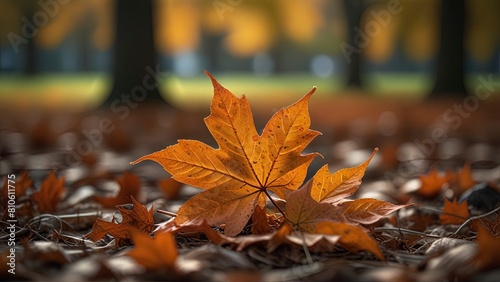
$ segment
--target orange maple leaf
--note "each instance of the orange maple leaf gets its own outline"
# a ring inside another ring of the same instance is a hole
[[[315,234],[332,235],[340,236],[339,243],[345,248],[353,252],[357,252],[360,250],[365,250],[371,252],[380,259],[385,260],[375,240],[368,235],[364,230],[359,227],[343,222],[334,222],[339,218],[337,207],[328,203],[319,203],[311,197],[311,191],[313,187],[314,179],[312,179],[299,189],[288,194],[285,214],[289,223],[297,230]]]
[[[445,202],[442,215],[440,213],[440,220],[442,224],[449,225],[453,224],[458,225],[463,223],[470,217],[467,200],[462,202],[463,203],[458,203],[455,197],[452,202],[445,198]]]
[[[38,211],[41,213],[52,213],[56,211],[62,197],[65,192],[64,183],[64,176],[58,179],[53,171],[52,171],[44,180],[39,191],[32,194],[31,199],[36,203]]]
[[[15,188],[16,189],[11,189],[15,194],[16,198],[18,198],[24,195],[25,195],[27,189],[32,186],[32,181],[25,170],[24,172],[21,172],[18,179],[14,179],[15,185],[10,184],[12,185],[10,186]],[[2,195],[3,199],[8,199],[9,189],[9,179],[10,178],[6,177],[3,186],[2,191]]]
[[[340,236],[339,243],[347,249],[353,252],[364,250],[371,252],[380,259],[384,259],[376,241],[369,236],[363,229],[354,225],[361,224],[371,224],[397,210],[410,205],[398,205],[375,199],[366,199],[346,200],[345,198],[356,192],[367,167],[377,150],[376,148],[367,161],[356,167],[342,169],[330,175],[327,165],[322,168],[302,187],[295,191],[288,193],[285,214],[287,221],[297,230],[318,234]]]
[[[147,234],[135,230],[131,232],[132,241],[134,242],[135,248],[128,252],[127,255],[135,259],[140,264],[149,270],[158,270],[162,269],[175,270],[175,263],[178,253],[176,243],[171,233],[162,231],[156,232],[153,239]]]
[[[176,181],[176,180],[169,177],[158,181],[158,185],[167,200],[172,200],[178,198],[180,192],[182,187],[183,187],[183,183]]]
[[[275,214],[267,214],[266,212],[266,208],[262,208],[258,205],[255,209],[253,214],[251,218],[252,222],[251,233],[255,235],[260,234],[267,234],[272,232],[273,230],[272,225],[271,227],[270,221],[274,223],[278,223],[278,220]]]
[[[368,159],[360,165],[355,167],[340,169],[331,175],[326,164],[313,176],[310,190],[311,196],[316,202],[327,203],[335,206],[335,211],[332,212],[329,219],[339,221],[358,224],[369,224],[373,223],[395,211],[410,205],[397,205],[384,201],[373,199],[366,199],[346,200],[345,198],[355,193],[361,184],[361,180],[371,160],[378,149],[376,148]]]
[[[476,185],[476,183],[473,179],[471,175],[471,168],[470,163],[465,163],[464,166],[460,172],[456,173],[453,179],[454,185],[452,187],[455,193],[454,196],[458,197],[471,188]]]
[[[311,197],[318,202],[327,203],[335,203],[355,193],[359,187],[363,176],[370,162],[379,148],[376,148],[368,159],[362,164],[358,166],[350,168],[344,168],[339,170],[332,174],[329,172],[328,165],[325,165],[317,171],[313,179],[311,193]]]
[[[115,217],[110,221],[106,221],[98,218],[94,224],[92,231],[84,236],[94,242],[104,238],[108,234],[113,236],[118,246],[123,246],[128,244],[130,240],[130,230],[137,230],[146,233],[150,233],[154,228],[153,210],[152,206],[148,211],[145,206],[136,201],[134,197],[130,197],[134,208],[129,209],[125,206],[119,206],[117,207],[122,216],[122,221],[118,223]]]
[[[199,232],[204,233],[207,238],[214,244],[221,245],[227,243],[232,243],[235,238],[230,237],[226,236],[215,230],[207,223],[206,219],[197,218],[190,221],[184,222],[182,224],[178,224],[173,221],[169,221],[159,225],[159,229],[167,232],[176,233],[186,233]]]
[[[130,202],[131,197],[138,197],[140,191],[141,185],[139,178],[134,174],[125,171],[122,178],[116,178],[116,182],[118,183],[120,188],[116,196],[110,197],[105,197],[95,196],[95,200],[99,203],[106,208],[113,208],[118,205],[122,205]]]
[[[495,219],[491,218],[479,218],[472,221],[470,226],[471,230],[475,231],[477,232],[479,224],[480,225],[482,225],[492,232],[492,234],[500,234],[500,216],[497,212]]]
[[[339,244],[348,250],[355,253],[364,250],[369,252],[373,254],[381,260],[385,260],[385,259],[376,241],[371,237],[362,229],[356,226],[341,222],[319,222],[316,227],[316,232],[321,234],[334,235],[340,235]]]
[[[198,218],[206,219],[210,225],[226,224],[225,235],[234,236],[241,232],[253,213],[255,206],[264,207],[271,191],[283,197],[285,190],[295,190],[300,186],[305,178],[309,164],[319,154],[315,153],[300,155],[306,146],[320,133],[309,129],[310,121],[307,104],[315,88],[294,104],[277,112],[269,121],[263,131],[262,135],[258,135],[249,104],[245,96],[238,98],[218,83],[207,71],[215,90],[211,105],[211,113],[205,120],[206,125],[220,147],[215,149],[201,142],[192,140],[179,140],[177,144],[140,158],[131,164],[135,164],[144,160],[155,160],[178,181],[204,189],[202,193],[195,195],[180,208],[175,219],[178,224]]]
[[[313,180],[309,180],[304,186],[297,190],[289,193],[286,197],[286,206],[285,213],[287,221],[292,225],[295,230],[302,230],[311,233],[315,233],[317,229],[317,223],[321,222],[334,220],[337,219],[336,208],[332,205],[328,203],[319,203],[310,196],[313,182]]]
[[[440,194],[442,189],[444,185],[448,183],[448,182],[452,176],[450,172],[449,172],[444,176],[439,175],[436,169],[432,168],[428,174],[424,176],[419,176],[422,183],[420,189],[416,191],[420,195],[426,198],[433,198]]]
[[[463,168],[458,172],[447,171],[445,175],[439,175],[436,169],[432,168],[430,172],[426,175],[419,176],[422,183],[420,188],[417,192],[417,194],[429,199],[433,198],[437,196],[441,193],[442,189],[446,185],[451,188],[454,192],[454,196],[458,197],[462,194],[467,190],[473,187],[476,183],[473,179],[471,175],[471,170],[470,163],[465,163]]]
[[[491,234],[482,224],[478,224],[478,234],[477,238],[478,248],[478,252],[475,259],[480,269],[484,270],[488,270],[492,269],[496,267],[500,267],[500,260],[498,259],[498,255],[500,252],[500,237],[496,237]]]

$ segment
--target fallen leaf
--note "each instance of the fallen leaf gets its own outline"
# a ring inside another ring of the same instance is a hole
[[[332,220],[357,224],[369,224],[373,223],[395,211],[410,205],[396,205],[389,202],[367,198],[352,200],[346,200],[345,198],[355,193],[361,184],[361,180],[369,163],[378,149],[375,149],[370,157],[362,164],[356,167],[342,169],[332,174],[329,173],[327,166],[323,167],[313,176],[310,189],[310,194],[313,199],[320,203],[327,203],[335,207],[335,209],[329,208],[328,212],[329,216],[328,220]],[[309,206],[314,204],[307,200]],[[287,217],[291,216],[287,212]],[[319,216],[324,219],[323,215]]]
[[[478,252],[475,258],[475,260],[480,269],[484,270],[488,270],[500,267],[500,260],[498,259],[498,255],[500,252],[500,237],[496,237],[491,234],[490,231],[480,224],[478,224],[478,234],[477,238],[478,248]]]
[[[307,103],[315,88],[294,104],[277,112],[269,121],[261,136],[257,134],[249,104],[245,96],[238,98],[222,86],[207,72],[212,81],[214,94],[211,105],[211,114],[205,120],[206,125],[218,144],[220,149],[215,149],[201,142],[193,140],[179,140],[177,144],[140,158],[132,163],[133,164],[146,160],[156,161],[178,181],[204,189],[202,193],[195,195],[180,208],[175,219],[179,224],[199,217],[207,220],[210,225],[226,224],[225,234],[229,236],[237,235],[247,223],[257,205],[264,207],[270,190],[282,197],[285,190],[295,190],[301,185],[306,175],[308,166],[318,153],[300,155],[306,146],[320,133],[309,129],[310,121]]]
[[[113,208],[118,205],[122,205],[130,202],[132,197],[138,198],[141,186],[139,178],[134,174],[125,171],[122,178],[116,178],[116,182],[118,183],[120,188],[116,196],[110,197],[105,197],[95,196],[95,200],[99,203],[106,208]]]
[[[258,205],[254,210],[254,212],[252,216],[252,222],[251,233],[255,235],[271,233],[273,230],[269,223],[269,221],[268,216],[266,212],[266,207],[262,208]]]
[[[461,171],[456,174],[458,187],[459,187],[459,190],[457,194],[458,198],[462,193],[476,185],[476,183],[473,179],[471,173],[471,168],[470,163],[465,163],[464,166]]]
[[[314,181],[310,180],[301,188],[288,194],[285,215],[295,230],[303,231],[309,233],[316,234],[340,236],[339,243],[349,251],[356,252],[363,250],[369,251],[382,260],[385,260],[376,242],[362,229],[356,226],[341,222],[333,222],[340,217],[337,213],[338,209],[334,206],[328,203],[319,203],[312,198],[310,192]]]
[[[304,186],[297,190],[289,193],[286,198],[287,203],[286,206],[285,213],[287,221],[291,224],[294,230],[299,230],[311,233],[317,233],[317,223],[326,221],[339,220],[340,218],[337,214],[337,209],[332,205],[328,203],[319,203],[311,197],[311,190],[314,180],[312,179],[307,182]]]
[[[233,238],[224,235],[212,229],[212,227],[207,223],[206,219],[199,218],[195,218],[195,219],[178,224],[175,220],[171,220],[164,223],[159,226],[159,229],[168,232],[175,233],[173,234],[182,233],[187,233],[200,232],[204,234],[211,242],[215,244],[220,245],[227,243],[231,243]]]
[[[433,198],[440,194],[442,189],[445,184],[447,184],[451,174],[448,173],[444,176],[439,175],[436,169],[432,168],[428,174],[423,176],[419,176],[422,184],[419,190],[417,190],[417,194],[426,198]]]
[[[25,171],[24,171],[20,173],[19,177],[14,179],[9,179],[7,176],[5,179],[2,190],[2,196],[4,200],[5,203],[8,198],[9,192],[9,187],[11,191],[11,193],[14,192],[17,199],[18,198],[24,195],[25,195],[27,189],[31,187],[33,182],[32,181],[28,175],[29,174]],[[8,181],[11,180],[10,182]],[[8,186],[10,185],[11,187]]]
[[[316,225],[316,232],[321,234],[336,235],[340,236],[339,242],[341,246],[350,251],[355,253],[362,250],[367,251],[373,254],[381,260],[385,260],[385,259],[376,241],[372,238],[362,229],[356,226],[345,223],[339,222],[321,222]]]
[[[437,273],[442,275],[442,278],[435,280],[437,281],[446,280],[446,277],[455,276],[467,276],[467,272],[469,272],[472,260],[473,260],[479,248],[474,244],[462,244],[457,246],[456,246],[435,257],[431,255],[429,260],[425,263],[426,267],[426,272],[431,272]]]
[[[148,234],[133,230],[135,231],[131,231],[131,236],[135,246],[132,250],[126,254],[134,259],[148,270],[154,270],[167,269],[173,271],[175,270],[175,262],[178,255],[176,242],[171,233],[160,231],[155,233],[152,239]]]
[[[267,234],[242,236],[234,238],[231,238],[231,243],[237,245],[236,251],[241,251],[251,245],[262,243],[267,243],[266,248],[268,253],[271,253],[279,247],[284,244],[301,247],[301,248],[305,245],[311,250],[317,252],[325,252],[332,251],[340,236],[336,235],[322,234],[309,233],[301,231],[294,231],[292,226],[288,223],[284,223],[279,230]]]
[[[174,179],[169,177],[158,181],[158,186],[161,190],[165,196],[166,200],[173,200],[178,198],[180,192],[182,187],[183,187],[183,183],[180,182]]]
[[[87,234],[84,238],[89,239],[95,242],[104,238],[108,234],[112,236],[115,240],[116,244],[119,246],[124,246],[129,244],[130,236],[129,237],[130,226],[123,224],[117,223],[115,217],[110,221],[106,221],[98,218],[94,224],[91,232]]]
[[[21,242],[26,251],[25,252],[26,257],[32,258],[31,262],[32,266],[36,264],[44,267],[56,265],[61,267],[69,263],[70,259],[69,252],[60,245],[53,242],[47,241],[37,241],[28,243],[28,240],[21,240]]]
[[[352,195],[360,186],[362,177],[363,177],[367,167],[374,156],[378,149],[376,148],[368,159],[361,165],[351,168],[347,168],[341,169],[331,175],[328,169],[328,165],[325,165],[315,174],[312,185],[311,195],[313,199],[319,202],[334,203]]]
[[[374,199],[366,198],[351,200],[342,202],[339,206],[339,211],[342,215],[344,221],[353,223],[368,224],[374,223],[390,214],[395,211],[405,207],[411,206],[411,204],[407,205],[396,205],[389,202]]]
[[[31,198],[35,202],[37,206],[37,210],[41,213],[54,213],[57,209],[57,207],[60,202],[62,197],[65,192],[64,183],[64,176],[58,179],[53,171],[45,178],[42,184],[40,190],[32,194]]]
[[[118,223],[115,217],[110,221],[106,221],[101,219],[97,219],[93,226],[92,231],[84,237],[95,242],[104,238],[108,234],[113,236],[118,246],[123,246],[128,244],[130,240],[130,230],[137,230],[148,234],[153,231],[154,227],[153,210],[152,206],[148,211],[145,206],[136,201],[134,197],[131,197],[133,208],[129,209],[125,206],[118,206],[117,208],[122,216],[122,221]]]
[[[443,253],[444,252],[458,246],[466,244],[474,244],[473,242],[462,239],[443,237],[445,238],[442,238],[438,239],[431,243],[427,250],[425,251],[426,255],[429,255],[436,256]]]
[[[492,234],[500,234],[500,216],[497,212],[495,219],[491,218],[479,218],[472,221],[470,226],[471,230],[475,231],[477,232],[479,224],[480,225],[482,225],[492,232]]]
[[[293,231],[293,227],[289,224],[285,222],[274,234],[269,234],[269,239],[265,240],[268,241],[267,247],[267,251],[270,252],[274,251],[276,249],[281,245],[287,242],[287,236],[289,236]],[[242,243],[238,248],[238,250],[242,250],[246,246]]]
[[[440,214],[440,220],[442,224],[449,225],[453,224],[458,225],[464,223],[470,216],[467,201],[463,201],[462,203],[458,203],[455,197],[451,203],[448,199],[445,199],[445,205],[444,203],[443,213]]]

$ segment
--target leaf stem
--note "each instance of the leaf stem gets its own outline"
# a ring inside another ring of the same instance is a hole
[[[284,212],[273,199],[270,194],[269,194],[267,190],[264,190],[264,192],[268,198],[277,209],[282,215],[285,219],[287,221],[288,221]]]
[[[172,212],[167,211],[159,209],[155,211],[161,214],[163,214],[173,217],[177,217],[177,214]]]
[[[306,242],[305,236],[303,231],[301,230],[300,232],[302,236],[302,244],[307,261],[309,265],[312,265],[314,263],[312,257],[310,253],[307,245]]]

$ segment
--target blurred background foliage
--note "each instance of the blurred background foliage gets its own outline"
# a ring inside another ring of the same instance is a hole
[[[129,0],[97,0],[1,0],[0,5],[0,102],[5,105],[45,105],[51,107],[73,105],[83,109],[93,108],[125,91],[126,87],[116,87],[122,81],[142,74],[122,74],[144,62],[143,68],[157,64],[162,73],[158,91],[166,100],[181,107],[194,107],[207,104],[211,100],[209,79],[202,75],[205,69],[213,73],[222,83],[235,92],[265,97],[269,95],[289,95],[293,99],[307,92],[313,84],[319,87],[319,95],[331,96],[358,93],[369,95],[404,95],[416,97],[440,96],[438,92],[454,96],[467,95],[477,84],[477,75],[493,75],[495,82],[500,79],[500,2],[493,0],[399,0],[292,0],[149,0],[134,4]],[[450,60],[463,62],[463,66],[449,65],[450,71],[440,72],[438,65],[448,63],[446,55],[458,53]],[[147,33],[139,40],[138,36],[145,30],[138,22],[151,22],[152,36],[150,43]],[[446,82],[436,90],[435,84],[441,79]],[[138,61],[135,66],[125,63],[132,60]],[[153,52],[143,48],[151,43]],[[465,91],[455,86],[465,84]],[[134,25],[140,29],[133,33]],[[441,44],[444,37],[448,45]],[[463,23],[463,35],[459,30]]]

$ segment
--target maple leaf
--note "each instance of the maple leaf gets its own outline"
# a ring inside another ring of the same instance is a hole
[[[178,198],[180,192],[183,185],[182,183],[175,180],[169,177],[165,179],[158,181],[158,185],[167,200],[172,200]]]
[[[436,197],[440,193],[443,186],[448,183],[449,180],[452,176],[450,172],[449,172],[444,176],[439,175],[436,169],[432,168],[428,174],[424,176],[419,176],[422,183],[420,189],[416,191],[420,195],[426,198],[432,198]]]
[[[453,173],[453,177],[450,180],[451,188],[454,192],[454,196],[458,197],[471,188],[476,185],[476,183],[473,179],[471,175],[471,168],[470,163],[465,163],[463,168],[458,172],[454,174]]]
[[[134,174],[125,171],[122,178],[116,178],[116,181],[119,185],[120,189],[116,196],[112,197],[105,197],[95,196],[95,200],[99,203],[106,208],[113,208],[118,205],[122,205],[130,202],[130,197],[138,197],[140,190],[141,186],[139,178]]]
[[[285,214],[288,221],[296,231],[297,230],[315,234],[332,235],[336,235],[340,236],[339,243],[345,248],[353,252],[357,252],[360,250],[365,250],[372,253],[382,260],[384,258],[375,240],[370,237],[364,230],[356,226],[341,222],[334,222],[338,217],[336,207],[328,203],[319,203],[311,197],[311,190],[315,179],[312,179],[299,189],[288,194]]]
[[[410,205],[397,205],[384,201],[366,198],[367,199],[346,200],[345,198],[355,193],[359,187],[367,167],[374,155],[379,149],[376,148],[368,159],[360,165],[355,167],[341,169],[330,175],[327,165],[323,166],[313,177],[310,189],[310,194],[313,199],[320,203],[327,203],[335,206],[335,209],[329,208],[330,215],[329,220],[333,220],[358,224],[369,224],[373,223],[395,211]]]
[[[132,195],[131,200],[134,208],[129,209],[125,206],[118,206],[117,208],[122,216],[122,221],[118,223],[114,217],[111,221],[106,221],[98,218],[94,224],[91,232],[84,236],[95,242],[104,238],[108,234],[113,236],[118,246],[123,246],[129,243],[131,230],[138,230],[149,234],[154,228],[153,210],[152,206],[148,211],[145,206],[136,201]]]
[[[201,188],[206,190],[189,199],[179,210],[175,221],[182,223],[199,217],[207,220],[210,225],[226,224],[225,234],[231,236],[237,235],[247,223],[257,205],[264,207],[270,191],[282,197],[285,190],[296,190],[302,183],[306,175],[309,164],[319,154],[315,153],[300,155],[306,146],[320,133],[309,129],[310,121],[307,104],[315,88],[294,104],[275,113],[265,127],[261,135],[257,134],[249,104],[245,96],[238,98],[218,83],[207,71],[206,73],[211,78],[214,89],[214,94],[211,105],[211,113],[204,121],[220,148],[215,149],[201,142],[193,140],[179,140],[177,144],[137,159],[133,164],[146,160],[152,160],[159,163],[178,181]]]
[[[304,186],[297,190],[289,193],[286,198],[286,206],[285,213],[287,221],[292,225],[295,230],[302,230],[311,233],[315,233],[317,228],[316,225],[320,222],[329,221],[338,219],[336,213],[337,211],[334,206],[328,203],[319,203],[310,196],[313,180],[309,180]]]
[[[491,218],[482,218],[476,219],[472,221],[470,226],[471,230],[475,231],[477,232],[479,224],[480,225],[482,225],[492,232],[492,234],[500,234],[500,216],[497,212],[495,219]]]
[[[500,251],[500,237],[496,237],[491,234],[485,227],[478,223],[478,235],[477,239],[478,245],[478,252],[475,258],[475,260],[480,268],[480,269],[487,270],[495,268],[500,266],[500,262],[498,259],[498,254]]]
[[[32,181],[28,175],[29,174],[25,171],[24,171],[20,173],[19,177],[20,178],[15,180],[15,188],[14,190],[16,198],[18,198],[24,195],[25,195],[27,189],[32,186]],[[2,192],[2,196],[5,201],[8,199],[8,192],[9,181],[8,177],[6,177],[3,185]]]
[[[328,169],[328,165],[325,165],[317,171],[313,179],[311,194],[312,198],[319,202],[334,203],[347,197],[352,195],[360,186],[362,177],[363,177],[367,167],[379,148],[376,148],[368,159],[362,164],[355,167],[341,169],[331,175]]]
[[[150,270],[157,270],[164,269],[175,270],[175,263],[178,253],[176,243],[171,233],[160,231],[155,233],[153,239],[147,234],[134,230],[131,233],[131,237],[135,247],[126,254],[133,258],[141,265]]]
[[[470,217],[467,200],[462,202],[463,203],[458,203],[455,197],[452,202],[445,198],[445,202],[443,212],[439,217],[442,224],[449,225],[453,224],[458,225],[463,223]]]
[[[372,238],[362,229],[356,226],[341,222],[319,222],[316,227],[316,232],[321,234],[338,235],[340,236],[339,243],[345,248],[350,251],[355,253],[364,250],[369,252],[373,254],[381,260],[385,260],[385,259],[376,241]]]
[[[383,260],[383,256],[375,240],[370,237],[363,229],[351,224],[371,224],[395,211],[409,205],[398,205],[375,199],[366,199],[346,200],[345,198],[355,193],[359,186],[367,166],[377,151],[376,148],[371,156],[362,164],[357,167],[342,169],[330,175],[327,165],[322,168],[300,189],[288,193],[286,198],[287,202],[285,212],[286,219],[295,229],[311,233],[327,235],[340,235],[339,243],[347,249],[354,252],[365,249]]]
[[[51,213],[55,212],[60,201],[65,191],[64,184],[64,176],[58,179],[53,171],[52,171],[44,180],[39,191],[32,194],[31,199],[36,203],[38,211],[41,213]]]
[[[476,183],[473,179],[471,175],[471,167],[470,163],[466,163],[462,169],[458,174],[457,172],[457,180],[458,184],[461,189],[461,193],[473,187]]]
[[[271,233],[273,230],[268,221],[273,220],[269,218],[276,215],[268,215],[266,212],[266,208],[262,208],[258,205],[255,209],[251,219],[252,219],[252,222],[251,233],[256,235],[257,234],[264,234]]]

